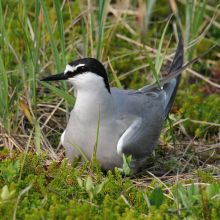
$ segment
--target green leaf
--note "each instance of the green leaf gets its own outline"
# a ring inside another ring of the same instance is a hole
[[[218,194],[217,193],[215,186],[212,184],[211,184],[207,186],[207,190],[208,200],[211,200],[212,197]]]
[[[94,194],[99,194],[97,193],[101,192],[102,188],[103,188],[103,184],[102,183],[98,185],[94,188],[93,193]]]
[[[192,199],[194,199],[200,203],[201,204],[203,204],[202,200],[202,196],[200,194],[198,195],[194,195],[193,194]]]
[[[9,199],[15,192],[15,190],[12,190],[10,193],[7,185],[5,185],[2,189],[1,197],[3,201]]]
[[[187,193],[190,199],[191,198],[192,198],[193,195],[195,195],[199,194],[199,190],[198,187],[193,184],[187,187]]]
[[[127,163],[123,163],[123,173],[126,175],[131,175],[133,173],[131,169],[130,169],[128,164]]]
[[[197,200],[192,197],[195,195],[199,195],[199,191],[198,187],[193,184],[187,187],[187,192],[188,196],[192,203],[193,204],[195,204],[196,201]]]
[[[75,104],[75,98],[64,91],[57,88],[43,81],[39,81],[39,80],[37,81],[53,91],[54,92],[63,98],[67,101],[71,103],[71,104]]]
[[[153,207],[153,205],[157,207],[158,208],[160,207],[163,202],[163,192],[161,187],[156,187],[152,192],[150,198],[150,203]]]
[[[126,161],[129,166],[132,158],[132,155],[130,155],[130,156],[126,158]]]
[[[82,182],[81,178],[78,177],[77,179],[78,183],[80,186],[81,187],[83,187],[83,180]]]
[[[89,175],[86,180],[86,188],[87,192],[91,191],[92,187],[92,183],[93,183],[92,179]]]
[[[124,153],[123,156],[123,162],[126,163],[127,161],[126,162],[126,157]]]
[[[176,184],[178,185],[176,186],[174,194],[175,198],[177,198],[177,190],[180,190],[184,196],[185,194],[186,196],[185,188],[181,185],[183,184],[178,183],[180,184]],[[180,198],[179,196],[178,198]]]
[[[181,191],[181,190],[178,189],[178,192],[182,201],[185,208],[189,211],[193,210],[192,209],[192,204],[188,197],[187,197],[185,193],[184,195]]]

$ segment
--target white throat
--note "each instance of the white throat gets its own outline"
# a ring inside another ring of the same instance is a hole
[[[113,99],[111,95],[105,86],[105,85],[104,81],[102,77],[89,71],[82,74],[77,75],[72,78],[69,78],[68,81],[69,82],[74,85],[77,91],[77,99],[74,108],[74,112],[78,114],[79,115],[84,115],[81,117],[87,118],[96,115],[98,116],[99,107],[100,105],[100,113],[101,119],[103,114],[105,115],[114,114],[115,112],[115,107]],[[93,111],[98,114],[92,114]]]

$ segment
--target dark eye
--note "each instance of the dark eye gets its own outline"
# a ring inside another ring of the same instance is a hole
[[[88,68],[84,66],[81,66],[77,68],[77,71],[84,72],[88,70]]]

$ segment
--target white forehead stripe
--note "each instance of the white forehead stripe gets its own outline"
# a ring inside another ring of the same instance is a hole
[[[72,66],[68,64],[67,63],[66,68],[64,72],[65,75],[68,71],[73,72],[79,67],[81,66],[85,66],[85,64],[80,64],[76,66]]]

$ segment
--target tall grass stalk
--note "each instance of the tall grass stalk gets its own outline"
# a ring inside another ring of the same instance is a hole
[[[103,28],[106,12],[106,8],[108,7],[106,7],[108,3],[108,0],[104,1],[100,0],[96,0],[96,5],[98,5],[99,6],[98,17],[97,17],[99,29],[98,33],[97,48],[97,52],[96,59],[100,60],[101,58],[101,49],[103,33]]]
[[[199,35],[200,28],[203,21],[203,17],[205,12],[205,8],[207,4],[207,0],[203,2],[202,6],[200,5],[201,1],[201,0],[198,1],[198,2],[194,0],[190,1],[191,0],[186,0],[185,13],[186,13],[185,20],[185,24],[186,28],[185,33],[185,45],[187,46],[191,40],[192,40],[198,37]],[[186,60],[192,60],[196,45],[195,47],[195,45],[191,47],[186,55]]]

